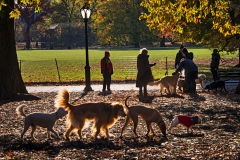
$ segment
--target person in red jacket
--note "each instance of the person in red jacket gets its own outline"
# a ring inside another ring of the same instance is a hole
[[[107,86],[108,93],[109,92],[111,92],[110,86],[111,84],[111,76],[113,73],[113,66],[111,61],[109,57],[110,57],[110,53],[109,51],[105,51],[105,55],[101,60],[101,72],[103,76],[103,87],[102,91],[105,92]]]

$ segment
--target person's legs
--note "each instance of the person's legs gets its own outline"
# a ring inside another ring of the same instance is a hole
[[[195,93],[196,91],[196,81],[195,80],[197,77],[198,72],[196,71],[192,72],[191,71],[188,75],[189,79],[188,77],[189,81],[189,91]]]
[[[142,96],[142,87],[139,87],[139,95]]]
[[[111,75],[108,75],[107,78],[107,90],[110,91],[111,89],[110,90],[111,80]]]
[[[217,70],[214,69],[216,68],[211,68],[211,72],[213,77],[213,79],[215,82],[218,78],[217,77]]]
[[[103,87],[102,91],[105,91],[106,89],[107,82],[106,77],[106,75],[103,75]]]
[[[145,85],[144,88],[144,96],[145,96],[149,95],[147,93],[147,85]]]
[[[184,87],[185,87],[184,92],[189,92],[191,88],[190,85],[190,77],[189,73],[186,74],[185,72],[185,76]]]

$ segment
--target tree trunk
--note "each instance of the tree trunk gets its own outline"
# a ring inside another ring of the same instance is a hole
[[[4,99],[10,95],[15,95],[18,93],[28,93],[25,86],[24,82],[23,82],[19,68],[17,56],[16,51],[15,39],[14,30],[14,19],[9,19],[9,14],[11,10],[11,8],[14,8],[14,0],[9,0],[4,2],[8,5],[6,7],[2,6],[1,14],[0,19],[0,99]]]
[[[164,35],[160,43],[160,47],[166,47],[165,42],[165,37]]]
[[[26,36],[26,48],[29,49],[31,48],[30,43],[31,42],[30,39],[30,26],[28,25],[26,29],[25,38]]]

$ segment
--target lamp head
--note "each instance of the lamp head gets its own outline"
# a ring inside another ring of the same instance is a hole
[[[84,20],[85,19],[89,19],[91,15],[91,11],[90,7],[88,3],[84,3],[86,4],[80,9],[81,14]]]

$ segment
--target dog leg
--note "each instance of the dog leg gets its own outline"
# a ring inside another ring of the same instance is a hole
[[[187,127],[187,134],[191,134],[189,132],[189,127]]]
[[[79,122],[78,133],[80,139],[82,139],[82,128],[84,127],[85,121],[81,122],[83,121]]]
[[[23,132],[21,134],[21,139],[20,139],[22,142],[23,138],[23,137],[27,130],[29,129],[30,125],[29,125],[26,123],[25,123]]]
[[[72,131],[75,127],[74,127],[71,125],[64,134],[64,138],[68,140],[69,140],[69,136]]]
[[[126,118],[124,126],[122,128],[120,137],[122,137],[123,132],[127,125],[129,124],[130,118],[128,115],[127,118]]]
[[[30,126],[32,127],[31,135],[32,139],[36,140],[35,136],[34,138],[34,133],[36,129],[37,126],[35,125]]]
[[[200,85],[202,89],[204,89],[203,84],[203,82],[200,82]]]
[[[190,127],[191,133],[193,133],[193,131],[192,127]]]
[[[47,129],[47,133],[48,139],[51,139],[50,131]]]
[[[138,138],[137,132],[136,134],[136,130],[138,122],[138,116],[134,116],[133,118],[132,116],[132,120],[134,125],[133,131],[134,133]]]
[[[99,120],[96,120],[94,128],[95,128],[95,133],[94,131],[93,136],[96,140],[97,138],[97,137],[100,132],[101,128],[101,124]]]
[[[105,136],[108,138],[106,139],[109,139],[109,135],[108,128],[106,127],[104,128],[105,132]]]
[[[80,129],[78,129],[78,134],[80,139],[82,139],[82,128]]]
[[[54,128],[48,128],[48,131],[50,131],[55,134],[58,139],[60,140],[60,138],[57,132],[52,129]]]
[[[225,91],[226,93],[227,91],[225,87],[224,85],[223,88]]]
[[[152,128],[151,123],[152,122],[146,121],[147,129],[147,133],[146,135],[148,138],[150,130],[153,134],[154,136],[155,134]]]

